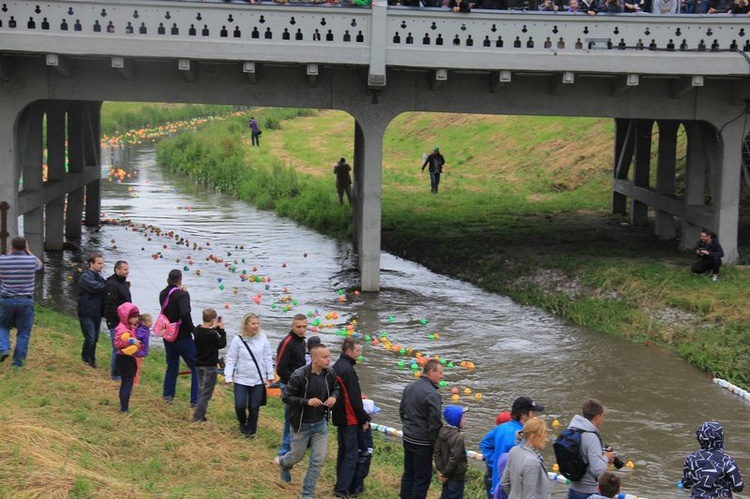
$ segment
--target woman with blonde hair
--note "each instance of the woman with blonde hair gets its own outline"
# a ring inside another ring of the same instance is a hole
[[[545,447],[547,439],[547,430],[546,423],[537,416],[526,421],[519,436],[523,439],[521,444],[514,447],[509,451],[508,461],[502,476],[500,484],[503,489],[508,495],[508,499],[550,499],[551,495],[549,481],[542,457],[538,452]]]
[[[249,312],[243,317],[239,334],[232,339],[225,358],[225,380],[228,385],[234,384],[235,410],[238,420],[240,433],[249,438],[253,438],[256,432],[260,406],[266,405],[266,387],[274,380],[274,372],[272,360],[272,351],[266,335],[260,332],[260,321],[258,315]]]

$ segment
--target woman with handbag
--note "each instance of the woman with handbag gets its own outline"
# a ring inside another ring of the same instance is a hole
[[[225,358],[225,379],[228,386],[234,384],[235,410],[239,425],[240,433],[249,438],[253,438],[256,432],[260,406],[266,405],[266,387],[274,380],[274,373],[271,348],[266,335],[260,332],[260,323],[258,315],[249,313],[244,316],[241,325],[240,333],[232,339]]]

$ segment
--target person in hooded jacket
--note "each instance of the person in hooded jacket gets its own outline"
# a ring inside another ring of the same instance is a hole
[[[465,424],[464,408],[454,405],[444,407],[443,414],[445,423],[439,431],[434,450],[434,461],[435,467],[438,472],[438,478],[442,485],[441,499],[460,499],[464,497],[465,477],[468,466],[464,437],[460,430]]]
[[[130,283],[127,279],[129,272],[129,266],[127,262],[123,260],[117,260],[114,266],[114,273],[106,279],[105,286],[105,297],[104,301],[105,311],[105,319],[111,340],[112,350],[112,354],[110,362],[110,375],[113,380],[117,380],[118,376],[115,372],[115,359],[117,354],[117,350],[114,344],[114,337],[115,329],[119,323],[119,318],[117,312],[118,307],[122,304],[131,301]]]
[[[133,303],[127,302],[120,305],[117,310],[120,321],[115,329],[114,338],[114,343],[118,353],[115,360],[115,367],[121,382],[119,393],[120,407],[120,412],[125,413],[129,411],[129,402],[137,369],[137,364],[134,356],[142,344],[135,336],[140,314],[139,310]]]
[[[695,433],[701,449],[690,454],[686,457],[683,468],[682,487],[691,490],[691,499],[718,498],[733,498],[732,492],[741,492],[745,486],[737,464],[724,449],[724,433],[721,424],[716,421],[708,421],[701,424]]]
[[[607,465],[614,460],[615,455],[614,451],[604,451],[599,433],[599,429],[604,420],[605,409],[601,402],[595,399],[588,399],[583,403],[582,415],[575,415],[568,428],[581,430],[581,444],[580,451],[584,461],[589,465],[582,478],[578,481],[570,481],[568,499],[586,499],[596,492],[599,475],[607,470]]]

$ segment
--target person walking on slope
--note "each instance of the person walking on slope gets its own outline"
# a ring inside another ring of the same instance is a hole
[[[424,162],[421,170],[424,171],[425,167],[429,166],[428,170],[429,172],[431,184],[431,191],[433,194],[437,194],[441,175],[445,160],[438,147],[434,147],[433,152],[429,155],[427,157]]]

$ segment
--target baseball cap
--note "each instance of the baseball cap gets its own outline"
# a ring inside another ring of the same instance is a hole
[[[528,397],[522,396],[524,397],[519,397],[514,401],[512,406],[511,413],[517,414],[518,413],[524,413],[532,410],[538,412],[543,412],[545,407],[541,404]]]

